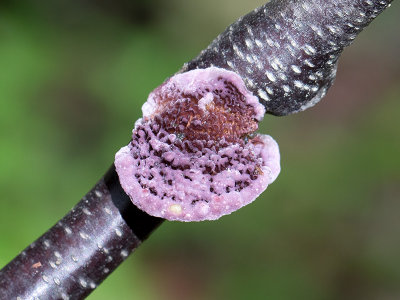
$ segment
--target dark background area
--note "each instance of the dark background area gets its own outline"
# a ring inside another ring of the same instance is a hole
[[[389,299],[400,299],[400,121],[398,116],[400,112],[400,5],[396,1],[345,52],[340,62],[337,80],[325,99],[315,107],[299,114],[286,117],[266,116],[259,130],[272,136],[281,144],[282,174],[254,203],[218,221],[197,223],[165,223],[114,273],[91,295],[89,299]],[[141,107],[149,92],[209,44],[213,38],[238,17],[260,5],[264,1],[212,0],[130,1],[126,0],[32,1],[1,1],[0,5],[0,242],[0,268],[65,214],[92,186],[113,162],[114,153],[128,142],[135,120],[141,116]]]

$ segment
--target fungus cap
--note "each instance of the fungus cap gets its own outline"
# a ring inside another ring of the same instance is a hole
[[[214,220],[232,212],[251,202],[271,183],[275,180],[280,171],[280,158],[278,145],[270,136],[254,134],[265,111],[258,99],[247,90],[242,80],[236,73],[218,68],[211,68],[195,70],[173,76],[152,92],[143,106],[143,117],[136,122],[131,142],[117,152],[115,162],[121,185],[136,206],[151,215],[171,220],[188,221]]]

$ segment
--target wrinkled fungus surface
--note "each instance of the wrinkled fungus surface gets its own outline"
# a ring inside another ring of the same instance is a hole
[[[242,80],[236,73],[218,68],[213,67],[191,71],[173,76],[152,92],[143,107],[143,117],[136,122],[131,142],[117,152],[115,162],[121,185],[136,206],[151,215],[171,220],[188,221],[214,220],[232,212],[253,201],[269,184],[275,180],[280,171],[280,158],[277,143],[269,136],[254,133],[265,112],[258,99],[247,90]]]

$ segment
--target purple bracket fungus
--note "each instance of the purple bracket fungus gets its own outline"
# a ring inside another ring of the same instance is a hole
[[[251,202],[276,179],[280,171],[280,159],[278,145],[270,136],[254,134],[258,127],[258,122],[263,118],[265,110],[256,97],[247,90],[241,78],[232,71],[211,67],[175,75],[151,93],[147,101],[143,106],[143,118],[136,122],[131,142],[116,153],[115,166],[123,188],[136,206],[151,215],[171,220],[188,221],[214,220],[232,212]]]

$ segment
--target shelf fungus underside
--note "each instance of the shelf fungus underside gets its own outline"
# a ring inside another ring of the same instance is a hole
[[[152,92],[143,107],[143,117],[136,122],[131,142],[116,153],[115,164],[122,187],[137,207],[151,215],[171,220],[188,221],[214,220],[232,212],[251,202],[275,180],[280,171],[280,158],[278,144],[268,135],[255,134],[259,121],[263,118],[265,110],[256,97],[247,90],[241,78],[235,72],[213,67],[205,69],[199,69],[176,75],[170,78]]]

